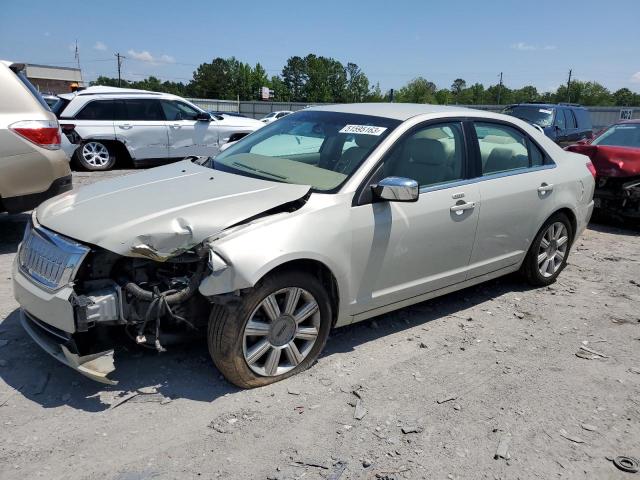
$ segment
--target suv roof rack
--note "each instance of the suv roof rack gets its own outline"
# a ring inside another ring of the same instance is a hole
[[[577,103],[565,102],[558,102],[558,105],[569,106],[582,107],[582,105]]]

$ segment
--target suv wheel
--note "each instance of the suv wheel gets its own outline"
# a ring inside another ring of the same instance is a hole
[[[115,165],[116,159],[114,149],[104,143],[97,141],[89,141],[82,144],[76,151],[75,157],[80,166],[87,170],[94,171],[102,171],[111,169]]]
[[[242,388],[251,388],[274,383],[307,369],[317,358],[324,347],[331,327],[331,307],[329,298],[323,286],[315,277],[301,272],[285,272],[267,278],[242,298],[238,306],[214,306],[208,328],[208,347],[215,365],[230,382]]]

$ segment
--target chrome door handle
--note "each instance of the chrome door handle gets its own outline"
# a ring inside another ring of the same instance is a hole
[[[182,126],[179,124],[172,124],[171,127],[174,128],[179,128]]]
[[[553,184],[548,184],[544,183],[539,187],[538,186],[537,190],[540,194],[544,195],[548,192],[554,191],[553,190]]]
[[[462,215],[466,210],[470,210],[475,208],[475,202],[467,202],[461,204],[455,205],[451,207],[450,206],[450,211],[454,213],[456,213],[456,215]]]
[[[131,129],[132,127],[132,125],[127,123],[123,123],[125,124],[121,124],[118,126],[122,129]]]

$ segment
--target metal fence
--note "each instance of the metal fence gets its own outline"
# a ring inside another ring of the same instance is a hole
[[[208,111],[215,111],[239,113],[249,117],[259,119],[271,112],[284,110],[297,111],[311,105],[306,103],[292,102],[241,101],[236,101],[190,98],[188,100]],[[610,107],[586,107],[590,112],[594,129],[597,130],[605,127],[623,118],[636,119],[640,119],[640,107]],[[470,105],[467,107],[496,112],[501,111],[505,105]]]

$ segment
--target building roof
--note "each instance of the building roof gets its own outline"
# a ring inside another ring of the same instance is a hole
[[[82,78],[80,69],[71,67],[62,67],[26,63],[25,66],[25,75],[29,78],[37,79],[58,80],[73,82],[81,82]]]
[[[449,106],[425,104],[395,103],[359,103],[357,104],[341,104],[309,107],[310,110],[328,111],[346,113],[350,113],[392,118],[403,121],[415,116],[425,114],[438,114],[442,113],[451,114],[455,113],[466,114],[475,110],[458,106]]]

